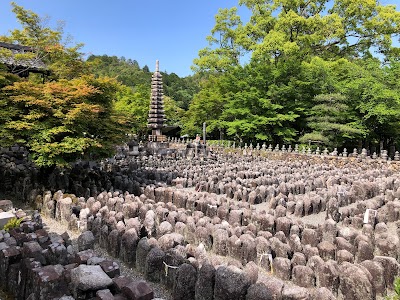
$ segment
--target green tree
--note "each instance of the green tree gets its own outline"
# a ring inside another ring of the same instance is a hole
[[[124,115],[128,119],[132,125],[133,132],[140,136],[146,135],[147,131],[147,120],[149,108],[150,100],[150,91],[147,85],[139,85],[134,89],[130,87],[123,85],[119,85],[116,96],[115,103],[115,107],[118,112]]]
[[[257,65],[249,65],[245,67],[236,67],[235,72],[231,72],[223,77],[228,85],[227,90],[230,90],[227,94],[228,100],[221,115],[220,119],[225,126],[227,135],[234,137],[240,141],[250,141],[291,142],[295,136],[296,132],[293,127],[293,123],[298,116],[295,112],[283,107],[281,104],[272,99],[266,86],[271,82],[272,78],[270,67]]]
[[[163,100],[164,104],[164,108],[166,119],[166,125],[177,126],[182,126],[181,121],[184,114],[184,110],[177,105],[176,101],[175,101],[171,98],[167,96],[164,96]]]
[[[372,58],[368,58],[358,62],[357,67],[353,68],[349,74],[347,79],[342,81],[343,90],[355,100],[359,113],[362,117],[362,122],[369,132],[368,139],[373,143],[379,144],[381,149],[399,142],[400,124],[400,99],[399,97],[400,87],[398,79],[400,79],[399,66],[397,62],[392,61],[389,65],[383,66],[379,60]]]
[[[199,57],[194,60],[194,69],[204,80],[217,81],[209,75],[225,78],[237,75],[238,66],[252,66],[265,80],[263,85],[258,85],[251,79],[246,80],[241,78],[227,90],[227,94],[221,90],[219,85],[210,86],[207,93],[216,95],[208,98],[202,97],[202,91],[194,97],[194,102],[202,103],[206,107],[219,107],[221,111],[217,110],[210,115],[212,122],[234,134],[241,132],[249,138],[252,132],[257,135],[257,128],[261,125],[254,122],[254,116],[265,116],[264,107],[257,105],[260,101],[248,99],[265,99],[270,105],[265,110],[272,114],[276,113],[279,118],[290,117],[287,130],[278,123],[268,130],[268,139],[290,141],[296,131],[300,136],[313,131],[310,113],[315,103],[315,95],[339,93],[346,97],[346,108],[338,109],[337,124],[347,124],[359,133],[350,133],[350,128],[339,130],[338,134],[325,134],[331,137],[336,136],[336,143],[370,137],[377,133],[381,136],[387,123],[398,134],[397,125],[395,88],[387,86],[384,80],[379,79],[374,85],[368,85],[367,93],[363,89],[369,76],[374,73],[365,64],[373,55],[378,54],[383,62],[388,62],[391,66],[398,57],[399,49],[391,43],[400,33],[400,14],[393,5],[382,5],[377,1],[323,0],[240,0],[238,4],[247,8],[251,14],[249,20],[243,23],[235,8],[220,10],[216,17],[216,24],[208,38],[209,46],[199,51]],[[194,116],[199,115],[200,105],[191,105],[185,120],[185,128],[194,128]],[[385,68],[380,64],[375,66],[376,72],[381,73],[378,78],[387,78]],[[235,92],[235,84],[245,88],[239,92]],[[377,91],[378,85],[385,93]],[[252,105],[258,108],[255,114]],[[233,90],[236,96],[229,96]],[[338,99],[338,107],[343,103]],[[371,88],[376,87],[373,95]],[[347,116],[348,120],[340,119]],[[360,71],[367,71],[364,75]],[[220,105],[222,98],[224,103]]]
[[[214,134],[223,128],[220,120],[219,119],[224,109],[224,107],[227,101],[226,94],[228,91],[223,88],[220,76],[210,76],[207,81],[202,82],[199,93],[195,94],[193,100],[190,104],[188,109],[183,118],[183,127],[182,134],[189,134],[191,137],[202,132],[202,126],[203,122],[207,122],[207,132],[213,134]]]
[[[146,85],[150,88],[151,78],[151,72],[145,72],[140,68],[138,63],[129,62],[129,60],[124,60],[115,56],[102,55],[100,56],[94,55],[90,55],[87,60],[90,66],[91,72],[99,76],[106,76],[110,77],[115,78],[120,82],[127,86],[134,88],[137,86]]]
[[[199,50],[199,57],[194,60],[194,65],[192,69],[197,72],[223,72],[234,66],[238,66],[242,57],[244,54],[245,50],[238,39],[238,32],[241,32],[243,28],[240,18],[237,14],[237,8],[228,9],[220,9],[218,13],[215,17],[216,23],[214,27],[211,31],[211,35],[206,37],[209,43],[209,47]]]
[[[91,76],[86,76],[75,79],[54,81],[44,83],[38,83],[31,81],[20,81],[2,88],[0,95],[2,112],[0,122],[0,144],[9,146],[16,143],[27,147],[34,162],[39,166],[65,166],[79,158],[90,157],[94,158],[107,157],[114,151],[114,145],[124,140],[126,129],[126,120],[113,112],[113,100],[117,84],[114,80],[106,79],[96,79]]]
[[[0,143],[5,147],[16,143],[24,146],[29,150],[32,160],[39,166],[45,167],[58,166],[65,166],[79,158],[99,158],[109,156],[114,150],[114,145],[122,142],[128,129],[128,121],[114,110],[114,101],[119,84],[113,79],[103,77],[97,78],[86,74],[88,69],[79,52],[79,45],[68,48],[61,44],[63,35],[62,31],[54,30],[43,25],[42,19],[36,14],[13,3],[13,10],[23,29],[14,30],[7,36],[1,36],[0,40],[13,43],[19,43],[32,48],[33,52],[19,55],[15,55],[15,59],[39,59],[45,62],[52,72],[51,80],[44,83],[33,76],[25,80],[19,79],[5,71],[0,70]]]
[[[340,94],[321,94],[314,97],[314,105],[309,113],[308,122],[308,126],[312,131],[299,138],[302,143],[313,142],[318,142],[326,145],[338,147],[342,145],[347,140],[356,139],[364,136],[367,132],[360,120],[355,116],[355,112],[351,110],[347,104],[348,100],[346,97]]]
[[[83,60],[83,54],[79,52],[83,44],[68,46],[69,40],[63,40],[63,29],[61,25],[56,30],[45,26],[45,20],[32,11],[27,10],[13,2],[11,3],[13,11],[22,27],[22,29],[16,29],[11,31],[9,35],[4,36],[0,36],[0,41],[18,44],[29,47],[34,51],[30,51],[14,55],[9,51],[3,49],[0,55],[13,55],[16,60],[36,62],[40,61],[45,63],[51,72],[51,79],[71,79],[80,75],[88,74],[88,70]]]

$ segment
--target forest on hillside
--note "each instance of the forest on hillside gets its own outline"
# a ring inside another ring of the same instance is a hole
[[[310,0],[239,0],[237,5],[246,7],[251,15],[248,21],[243,21],[236,7],[220,9],[215,18],[215,25],[207,39],[209,46],[199,50],[198,57],[193,59],[193,75],[181,78],[175,73],[163,73],[165,107],[168,125],[180,126],[182,135],[194,136],[201,132],[203,121],[207,124],[207,136],[212,139],[226,139],[242,143],[312,144],[330,147],[376,147],[381,149],[400,145],[400,49],[398,45],[400,30],[400,13],[394,5],[383,5],[373,0]],[[148,66],[141,66],[136,59],[104,55],[91,55],[87,59],[81,51],[82,44],[70,45],[66,42],[62,30],[45,27],[40,16],[13,3],[13,10],[22,27],[0,37],[0,42],[30,46],[35,51],[17,55],[16,60],[42,60],[51,72],[44,80],[39,74],[32,74],[27,78],[20,78],[3,64],[0,70],[0,145],[19,143],[26,146],[32,154],[32,158],[38,165],[65,165],[79,157],[104,157],[111,153],[115,144],[123,141],[132,134],[143,135],[147,133],[146,123],[150,97],[151,72]],[[9,50],[0,48],[0,62],[13,55]]]

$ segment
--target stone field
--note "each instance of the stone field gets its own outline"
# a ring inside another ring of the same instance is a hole
[[[77,299],[153,299],[151,291],[141,298],[134,298],[135,290],[150,288],[146,282],[131,282],[131,292],[116,289],[115,281],[121,281],[116,262],[93,259],[87,264],[94,242],[116,258],[142,273],[147,282],[158,282],[170,291],[172,299],[218,300],[313,299],[380,299],[393,292],[393,281],[399,275],[400,193],[400,162],[377,158],[373,159],[358,155],[347,157],[334,155],[252,150],[246,152],[236,149],[214,149],[214,154],[207,157],[198,155],[183,157],[174,155],[129,157],[122,155],[100,167],[92,166],[78,177],[72,176],[73,172],[53,175],[52,184],[39,186],[39,175],[27,167],[18,169],[23,176],[14,182],[26,183],[26,201],[40,209],[41,215],[53,219],[70,230],[83,233],[78,238],[78,254],[68,250],[68,241],[33,242],[25,237],[10,246],[5,237],[26,233],[31,240],[37,229],[28,222],[21,225],[20,232],[0,235],[0,245],[5,244],[0,253],[0,276],[3,283],[5,270],[18,280],[18,269],[12,258],[17,246],[25,262],[31,264],[52,262],[52,267],[45,267],[56,276],[67,276],[70,286],[64,286],[63,293]],[[103,281],[81,281],[82,274],[92,274]],[[48,299],[32,286],[33,299]],[[10,176],[10,170],[2,170],[0,181],[5,179],[5,171]],[[10,278],[7,289],[16,289]],[[3,156],[3,163],[16,162]],[[24,253],[43,253],[47,255],[29,255]],[[44,281],[38,272],[37,282]],[[10,257],[4,266],[5,254]]]

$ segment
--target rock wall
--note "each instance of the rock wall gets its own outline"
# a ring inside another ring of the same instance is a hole
[[[30,220],[22,223],[19,227],[6,231],[0,229],[0,289],[4,290],[15,299],[45,300],[52,299],[97,299],[153,299],[154,293],[147,283],[143,281],[136,281],[128,277],[120,276],[120,269],[118,263],[97,256],[92,249],[95,241],[93,234],[89,231],[84,232],[78,239],[79,249],[77,253],[73,248],[67,232],[61,235],[47,232],[44,228],[39,214],[35,213]]]

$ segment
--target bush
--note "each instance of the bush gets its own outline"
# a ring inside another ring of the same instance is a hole
[[[19,227],[22,222],[23,220],[24,222],[24,218],[19,218],[13,217],[15,218],[12,218],[5,224],[3,229],[6,231],[10,231],[8,230]]]

